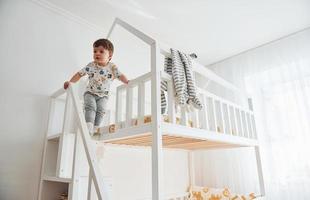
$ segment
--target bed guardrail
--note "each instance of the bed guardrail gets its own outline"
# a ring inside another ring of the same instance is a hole
[[[133,96],[133,89],[134,87],[138,87],[138,110],[137,125],[140,125],[144,123],[145,107],[145,83],[151,80],[151,74],[150,72],[145,74],[130,81],[128,85],[122,85],[117,87],[116,92],[116,99],[115,120],[115,124],[119,127],[122,120],[122,116],[123,106],[121,102],[121,93],[124,92],[126,93],[126,97],[125,114],[126,117],[125,122],[125,126],[123,127],[130,127],[132,124],[132,112],[133,114],[132,106],[134,101]]]
[[[164,121],[174,124],[178,124],[220,133],[242,137],[253,139],[257,139],[255,120],[253,111],[242,107],[221,97],[215,95],[202,88],[197,88],[197,92],[204,107],[200,110],[193,109],[191,112],[185,108],[181,108],[175,105],[174,88],[171,76],[163,71],[161,73],[161,80],[167,81],[167,106],[168,110],[167,115],[163,117]],[[145,100],[147,99],[145,91],[147,82],[151,80],[151,73],[149,72],[130,81],[128,85],[117,86],[116,93],[115,124],[117,124],[118,128],[128,128],[132,126],[141,125],[145,123],[145,121],[149,122],[151,120],[145,120],[145,106],[152,103]],[[137,104],[138,111],[137,112],[137,117],[133,117],[133,103]],[[138,93],[134,97],[133,90],[137,86]],[[126,102],[124,106],[124,101]]]

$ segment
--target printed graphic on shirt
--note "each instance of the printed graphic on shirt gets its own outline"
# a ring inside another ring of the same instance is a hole
[[[93,62],[92,62],[78,72],[81,76],[88,75],[89,82],[87,86],[87,91],[88,91],[101,97],[105,96],[109,97],[110,86],[112,82],[115,78],[119,78],[122,74],[118,69],[116,65],[112,63],[109,63],[105,66],[100,66]]]

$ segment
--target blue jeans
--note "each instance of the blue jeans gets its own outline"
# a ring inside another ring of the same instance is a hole
[[[86,122],[90,122],[94,124],[94,126],[99,126],[101,123],[106,112],[106,108],[108,100],[108,98],[107,96],[101,97],[98,96],[89,92],[85,92],[84,95],[84,102],[85,114],[85,118]]]

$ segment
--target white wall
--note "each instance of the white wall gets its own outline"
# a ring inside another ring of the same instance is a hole
[[[147,200],[151,199],[151,186],[152,181],[151,177],[151,149],[142,147],[134,148],[117,147],[111,146],[105,153],[105,157],[101,162],[104,176],[110,176],[112,180],[113,190],[113,197],[117,200]],[[164,174],[163,191],[165,195],[171,196],[184,193],[188,188],[189,184],[188,165],[188,154],[182,150],[165,150],[163,156],[164,164],[163,162],[164,170]]]
[[[309,54],[310,50],[310,29],[262,47],[258,48],[216,64],[209,67],[224,78],[249,92],[257,92],[257,90],[251,90],[250,84],[267,87],[271,87],[272,81],[284,81],[293,80],[299,77],[304,82],[310,74],[309,68],[310,64]],[[305,163],[309,163],[309,160],[301,155],[307,156],[307,151],[303,151],[302,154],[298,153],[298,148],[286,149],[293,144],[293,141],[284,144],[276,154],[272,151],[272,147],[275,143],[276,139],[288,136],[282,132],[276,133],[269,130],[271,130],[281,129],[279,126],[274,129],[266,130],[264,122],[264,112],[259,106],[261,99],[254,99],[256,107],[253,108],[256,116],[258,131],[258,136],[260,140],[262,155],[263,168],[266,182],[267,199],[309,199],[310,194],[306,188],[310,187],[308,178],[309,170],[302,170]],[[254,152],[246,149],[235,150],[207,151],[203,153],[198,153],[203,170],[198,175],[202,184],[221,186],[227,185],[240,192],[248,192],[257,190],[258,183],[256,178]],[[293,155],[294,159],[298,159],[297,155],[301,156],[301,162],[295,162],[293,167],[291,167],[291,161],[292,157],[288,156],[287,152]],[[295,128],[292,134],[295,139],[300,135]],[[276,163],[276,158],[281,156],[284,164]],[[272,69],[277,69],[275,77],[269,76]],[[250,77],[262,74],[266,74],[258,79],[250,79]],[[299,106],[307,113],[306,105],[300,102]],[[291,174],[284,174],[278,170],[283,169],[287,169]],[[256,93],[251,94],[255,96],[260,96]],[[221,177],[216,176],[213,174],[220,174]],[[270,85],[262,85],[266,82]],[[284,177],[275,176],[279,174]]]
[[[40,6],[32,1],[22,0],[1,0],[0,5],[0,43],[1,73],[0,86],[1,90],[0,101],[0,131],[1,135],[0,144],[0,200],[36,199],[38,187],[47,113],[47,103],[48,95],[61,87],[64,81],[68,79],[73,73],[89,62],[92,57],[92,42],[99,37],[104,37],[103,33],[96,31],[86,24],[73,21],[58,13]],[[115,150],[111,149],[109,156],[105,161],[110,175],[115,176],[114,184],[118,185],[117,190],[122,200],[124,196],[134,196],[138,197],[149,196],[150,188],[150,158],[149,150]],[[165,172],[167,183],[167,192],[173,193],[186,188],[188,175],[186,167],[177,167],[187,162],[187,153],[170,151],[164,155],[167,168]],[[116,60],[122,63],[130,62],[144,67],[145,60],[127,55],[125,50],[115,56]],[[122,71],[129,73],[129,79],[135,74],[135,66],[131,66]],[[130,53],[130,46],[126,51]],[[123,55],[125,61],[120,60]],[[139,193],[133,188],[138,188]]]
[[[1,1],[0,6],[0,30],[1,34],[0,39],[1,76],[0,83],[1,90],[0,105],[1,114],[0,115],[0,131],[1,135],[0,144],[0,199],[7,200],[30,199],[36,199],[40,171],[47,112],[47,96],[60,87],[65,79],[76,70],[87,62],[92,53],[91,42],[100,35],[79,24],[70,21],[29,1]]]

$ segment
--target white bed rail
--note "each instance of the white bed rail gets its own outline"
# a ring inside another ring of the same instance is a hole
[[[123,113],[122,111],[123,109],[121,101],[121,93],[125,91],[126,95],[126,103],[125,108],[126,106],[125,115],[126,117],[125,122],[125,126],[123,127],[130,127],[132,124],[132,119],[133,121],[132,114],[132,105],[134,101],[133,93],[133,89],[134,87],[138,87],[138,110],[137,125],[140,125],[144,123],[145,107],[145,83],[151,80],[151,74],[150,72],[131,80],[130,81],[128,85],[122,85],[117,87],[116,92],[116,102],[115,123],[120,126],[121,121],[121,117]]]
[[[253,139],[257,139],[254,115],[253,111],[250,110],[211,93],[204,89],[197,88],[197,92],[204,107],[200,110],[194,109],[190,112],[184,108],[177,109],[179,107],[175,105],[175,99],[174,95],[175,93],[171,76],[162,71],[161,74],[161,79],[167,81],[168,85],[167,89],[167,102],[168,114],[165,121],[174,124],[179,124],[196,128],[204,129],[209,131]],[[127,128],[144,124],[145,112],[145,106],[150,106],[150,102],[146,102],[145,85],[147,81],[150,81],[151,77],[151,73],[147,73],[130,81],[129,85],[122,85],[117,87],[116,92],[116,111],[115,122],[118,126],[118,129]],[[138,108],[137,117],[133,117],[133,103],[137,103]],[[132,91],[136,86],[138,90],[138,95],[134,96]],[[122,103],[124,96],[126,104]]]

